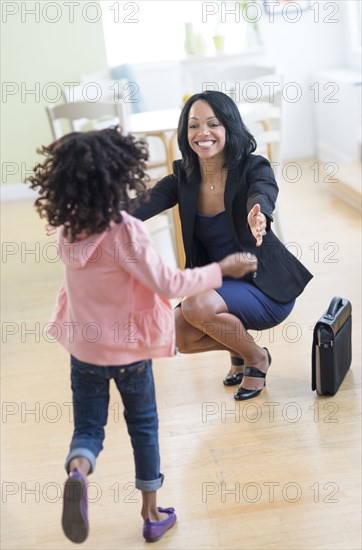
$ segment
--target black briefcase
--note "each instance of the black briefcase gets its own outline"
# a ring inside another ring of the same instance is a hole
[[[312,358],[312,390],[316,390],[319,395],[335,395],[339,388],[350,366],[352,357],[351,346],[352,316],[351,315],[352,309],[350,301],[341,297],[335,296],[331,301],[328,309],[315,325],[313,333]]]

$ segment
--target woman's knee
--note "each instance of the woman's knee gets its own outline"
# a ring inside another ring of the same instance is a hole
[[[225,303],[219,294],[214,291],[203,293],[197,295],[184,298],[181,304],[181,309],[184,319],[190,324],[195,327],[201,327],[206,323],[215,321],[216,317],[219,313],[226,312],[227,308]]]

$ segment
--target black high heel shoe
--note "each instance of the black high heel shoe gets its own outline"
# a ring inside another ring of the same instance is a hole
[[[223,384],[228,387],[231,386],[240,385],[242,381],[243,377],[244,374],[242,372],[234,374],[230,372],[228,372],[226,376],[223,380]],[[244,365],[244,361],[241,357],[232,356],[231,358],[231,362],[232,366],[242,366]]]
[[[245,367],[244,376],[248,376],[258,378],[264,378],[264,386],[257,390],[250,390],[240,387],[239,387],[237,391],[234,395],[234,400],[246,400],[255,397],[260,394],[262,390],[266,385],[266,373],[264,373],[255,367],[249,366]],[[268,367],[271,365],[272,360],[269,352],[267,348],[264,348],[267,352],[269,364]]]

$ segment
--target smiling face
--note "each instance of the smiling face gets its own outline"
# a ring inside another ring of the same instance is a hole
[[[201,162],[211,160],[219,163],[220,168],[224,160],[224,150],[226,138],[226,133],[224,125],[219,121],[210,105],[205,100],[198,100],[190,108],[188,120],[188,142],[191,148],[198,156]]]

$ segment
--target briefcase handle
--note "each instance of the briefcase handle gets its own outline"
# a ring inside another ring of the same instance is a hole
[[[327,311],[323,316],[329,319],[334,319],[338,310],[343,306],[343,300],[340,296],[335,296],[331,301]]]
[[[319,326],[329,327],[332,330],[334,337],[347,320],[350,315],[351,315],[352,309],[350,301],[339,296],[334,296],[331,301],[327,310],[319,320],[315,326],[315,330],[317,330]]]

